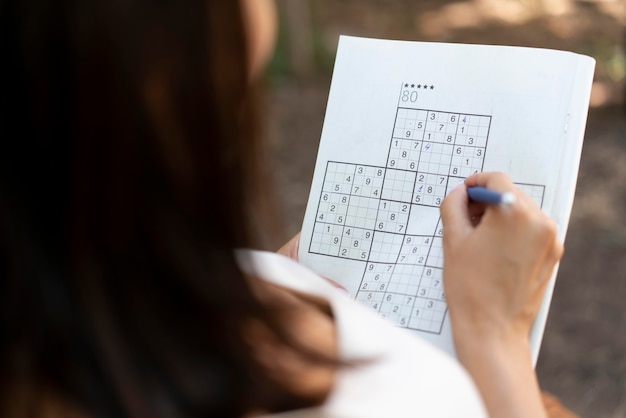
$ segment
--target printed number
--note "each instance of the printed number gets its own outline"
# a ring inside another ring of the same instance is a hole
[[[402,101],[405,102],[409,102],[414,103],[418,100],[418,95],[417,91],[412,91],[404,90],[402,96]]]

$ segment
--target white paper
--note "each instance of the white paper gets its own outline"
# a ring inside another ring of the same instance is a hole
[[[396,41],[341,37],[333,77],[311,190],[303,225],[299,255],[300,261],[320,274],[343,284],[354,297],[397,325],[411,330],[450,353],[454,351],[441,278],[442,255],[439,204],[451,188],[472,173],[480,171],[503,171],[536,200],[557,223],[560,239],[564,239],[573,200],[594,64],[591,58],[566,52],[526,48]],[[536,362],[554,282],[553,278],[531,336],[533,355]]]

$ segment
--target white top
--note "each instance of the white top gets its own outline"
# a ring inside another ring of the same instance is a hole
[[[286,257],[273,253],[242,250],[237,252],[238,261],[243,270],[275,284],[324,298],[328,301],[333,312],[337,331],[339,358],[343,360],[373,360],[362,365],[339,370],[331,393],[324,404],[315,408],[268,416],[263,418],[376,418],[387,417],[470,418],[487,417],[481,398],[472,380],[456,359],[410,333],[387,322],[365,307],[354,302],[309,269]]]

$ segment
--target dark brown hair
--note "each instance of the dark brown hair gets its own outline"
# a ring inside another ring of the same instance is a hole
[[[0,3],[0,53],[2,57],[0,107],[0,346],[0,406],[1,416],[40,416],[46,396],[51,393],[95,416],[204,416],[235,417],[257,406],[276,411],[304,405],[264,376],[241,335],[241,327],[250,318],[259,318],[281,335],[280,315],[259,303],[234,261],[233,248],[254,246],[258,237],[259,184],[258,143],[250,107],[244,31],[239,1],[111,0],[7,0]]]

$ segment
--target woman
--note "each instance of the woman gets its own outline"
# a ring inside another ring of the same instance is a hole
[[[0,163],[1,286],[0,291],[0,415],[8,417],[250,417],[298,411],[304,416],[486,416],[544,416],[537,384],[530,362],[527,335],[549,275],[562,250],[555,238],[554,225],[502,174],[480,174],[465,183],[516,193],[519,202],[507,209],[469,206],[463,185],[450,194],[443,205],[446,292],[460,365],[435,349],[374,317],[333,290],[320,278],[282,256],[242,251],[235,255],[235,248],[256,248],[271,235],[270,209],[259,163],[250,84],[269,54],[274,26],[270,1],[82,1],[10,0],[0,6],[0,42],[3,59],[0,119],[4,147]],[[481,304],[484,292],[490,292],[491,304]]]

